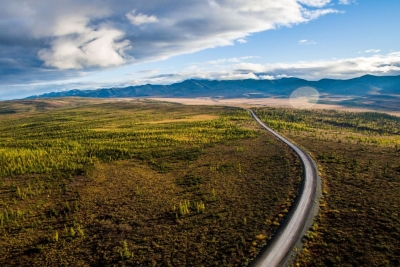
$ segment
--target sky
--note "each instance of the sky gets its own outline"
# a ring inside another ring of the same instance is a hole
[[[325,78],[348,79],[368,74],[379,75],[400,75],[400,20],[398,16],[400,0],[226,0],[81,0],[0,0],[0,100],[15,99],[51,92],[78,89],[93,89],[148,84],[168,84],[189,79],[277,79],[285,77],[296,77],[312,80]]]

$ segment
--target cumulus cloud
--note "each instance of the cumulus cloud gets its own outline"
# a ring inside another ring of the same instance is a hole
[[[44,66],[59,69],[79,69],[89,67],[108,67],[123,64],[125,60],[124,50],[129,48],[128,44],[129,40],[122,40],[125,33],[104,20],[113,14],[108,7],[100,5],[94,8],[91,3],[76,0],[66,1],[50,1],[44,0],[34,1],[17,1],[5,0],[0,11],[0,17],[5,18],[0,21],[0,49],[6,54],[21,63],[21,71],[30,71]],[[3,40],[13,40],[13,46],[4,46]],[[9,23],[15,25],[10,27]],[[15,32],[10,31],[10,28]]]
[[[45,65],[51,67],[55,67],[59,69],[78,69],[86,67],[106,67],[124,64],[124,51],[129,48],[129,41],[127,40],[120,41],[124,34],[123,32],[111,28],[103,27],[96,30],[95,29],[87,28],[81,32],[73,35],[62,35],[51,42],[51,49],[43,49],[38,52],[39,59],[43,60]]]
[[[123,64],[164,59],[174,56],[214,47],[246,42],[246,37],[254,33],[307,22],[326,14],[339,12],[331,8],[324,8],[331,2],[327,0],[211,0],[207,1],[201,0],[184,1],[174,0],[160,1],[156,0],[138,1],[123,0],[117,1],[108,0],[88,1],[73,0],[65,1],[40,0],[36,1],[23,1],[4,0],[0,12],[0,44],[1,48],[0,57],[16,59],[22,62],[27,55],[36,55],[30,58],[30,63],[36,67],[42,66],[63,69],[73,69],[114,66]],[[5,46],[5,42],[15,45],[11,48]],[[18,53],[14,47],[20,47]]]
[[[127,19],[133,24],[135,25],[139,25],[143,24],[152,23],[158,22],[158,21],[157,17],[153,15],[149,16],[140,13],[136,15],[136,9],[135,9],[130,12],[126,14]]]

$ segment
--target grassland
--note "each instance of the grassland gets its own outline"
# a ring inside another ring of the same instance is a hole
[[[282,221],[296,195],[301,175],[301,167],[295,155],[285,146],[257,126],[245,110],[223,107],[198,107],[150,101],[123,101],[68,99],[0,102],[0,265],[5,266],[240,266],[246,266],[268,240]]]
[[[399,217],[400,189],[400,118],[378,113],[357,113],[320,110],[300,110],[277,108],[261,108],[255,110],[262,120],[310,152],[318,164],[323,182],[323,198],[321,204],[321,212],[317,220],[305,238],[305,249],[293,265],[298,266],[400,266],[400,221]]]

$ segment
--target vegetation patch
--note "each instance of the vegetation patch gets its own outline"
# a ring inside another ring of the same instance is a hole
[[[399,218],[400,186],[399,162],[400,150],[400,118],[381,113],[356,113],[322,110],[301,110],[274,108],[264,108],[254,110],[268,125],[272,122],[274,128],[310,152],[317,162],[323,182],[323,198],[321,202],[321,212],[313,226],[307,234],[305,240],[305,248],[293,266],[400,266],[400,222]]]
[[[191,174],[187,174],[189,175],[186,175],[182,178],[177,181],[178,185],[185,187],[197,186],[198,185],[202,182],[202,178]]]
[[[0,138],[0,264],[6,266],[241,266],[248,265],[270,238],[281,223],[297,194],[301,173],[301,166],[296,156],[284,145],[256,125],[247,111],[224,107],[195,107],[149,101],[121,101],[115,102],[74,99],[60,99],[53,106],[50,100],[4,102],[0,104],[15,109],[17,113],[1,115]],[[171,120],[166,123],[148,123],[166,120]]]

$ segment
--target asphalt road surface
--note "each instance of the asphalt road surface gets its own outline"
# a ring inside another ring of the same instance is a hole
[[[263,123],[255,114],[251,109],[250,111],[253,118],[263,127],[289,146],[299,157],[302,163],[304,171],[302,184],[299,195],[290,213],[281,227],[276,233],[266,247],[255,260],[251,266],[256,267],[268,267],[283,266],[297,244],[302,238],[307,228],[307,222],[313,219],[312,211],[316,195],[318,176],[317,168],[315,163],[309,155],[301,149],[279,134],[274,131]]]

